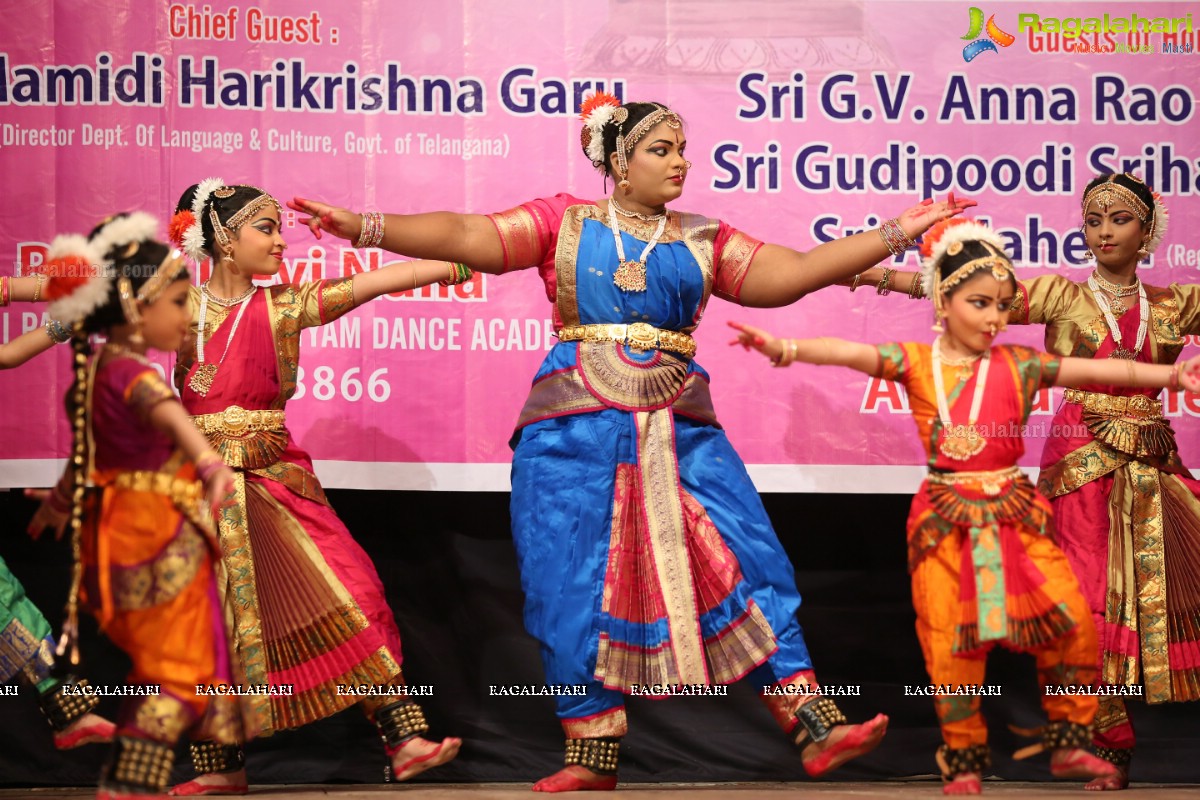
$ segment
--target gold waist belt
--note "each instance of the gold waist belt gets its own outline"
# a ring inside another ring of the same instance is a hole
[[[1144,419],[1157,419],[1162,417],[1162,403],[1142,395],[1136,395],[1125,397],[1085,391],[1079,389],[1069,388],[1064,391],[1064,399],[1068,402],[1082,405],[1086,412],[1116,417],[1134,417]]]
[[[204,486],[200,481],[183,479],[163,472],[141,470],[121,471],[114,478],[110,486],[121,489],[159,494],[170,499],[177,505],[184,508],[194,505],[204,497]]]
[[[960,485],[972,485],[980,488],[990,496],[997,496],[1005,484],[1024,477],[1019,467],[1013,466],[1005,469],[984,471],[940,472],[930,471],[927,476],[928,483],[947,486]]]
[[[234,404],[221,412],[194,416],[192,420],[198,429],[206,436],[228,466],[237,469],[259,469],[267,467],[276,462],[288,445],[288,434],[285,427],[285,412],[281,410],[247,410]]]
[[[277,431],[284,429],[285,423],[285,412],[281,410],[247,410],[234,404],[221,412],[191,416],[192,421],[201,432],[207,435],[218,434],[237,436],[252,432]]]
[[[659,349],[679,354],[689,359],[694,357],[696,350],[695,340],[687,333],[658,329],[646,323],[629,324],[592,324],[563,327],[557,334],[560,341],[617,342],[638,350]]]

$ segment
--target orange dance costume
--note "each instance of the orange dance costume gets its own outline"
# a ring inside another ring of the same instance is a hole
[[[981,772],[988,764],[987,733],[977,688],[984,683],[987,653],[996,645],[1035,655],[1042,686],[1092,686],[1097,674],[1096,633],[1092,618],[1064,554],[1055,543],[1049,503],[1014,465],[1025,450],[1021,433],[1038,389],[1053,384],[1061,362],[1055,357],[1021,346],[998,346],[969,364],[951,365],[935,361],[929,344],[907,343],[879,346],[883,378],[904,384],[931,470],[913,501],[907,527],[908,557],[918,634],[931,682],[937,687],[936,708],[945,743],[937,755],[945,776]],[[1045,749],[1087,746],[1098,705],[1095,696],[1048,692],[1041,702],[1050,722],[1042,731]],[[941,368],[951,425],[945,425],[939,415],[934,366]],[[982,375],[982,398],[975,396]]]
[[[117,792],[166,785],[170,768],[175,743],[188,729],[202,728],[204,737],[234,743],[240,729],[236,706],[228,697],[210,695],[199,688],[229,683],[229,652],[214,574],[213,525],[194,466],[166,435],[151,426],[148,415],[158,403],[179,401],[151,364],[133,352],[103,352],[97,357],[88,412],[93,441],[91,479],[96,488],[85,500],[81,542],[83,581],[80,598],[97,618],[104,633],[130,656],[133,665],[126,684],[158,688],[158,693],[124,699],[118,722],[116,750],[102,782]]]

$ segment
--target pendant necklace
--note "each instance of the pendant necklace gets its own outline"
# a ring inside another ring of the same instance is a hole
[[[985,448],[987,441],[979,433],[976,426],[982,404],[990,361],[990,350],[970,358],[969,363],[980,360],[967,426],[952,426],[942,372],[941,336],[932,344],[932,360],[934,384],[939,417],[942,425],[942,441],[939,447],[941,453],[954,460],[965,461],[978,454]]]
[[[627,292],[643,292],[647,287],[646,263],[650,254],[663,235],[667,219],[665,212],[660,218],[655,232],[637,260],[626,260],[625,253],[616,215],[614,204],[610,197],[608,205],[610,225],[613,234],[618,261],[618,267],[613,276],[613,282],[620,289]]]
[[[1147,335],[1149,312],[1147,296],[1143,284],[1138,280],[1136,291],[1139,297],[1139,305],[1140,319],[1133,351],[1123,347],[1123,336],[1108,300],[1104,295],[1097,274],[1088,277],[1088,286],[1103,314],[1115,344],[1115,349],[1109,354],[1109,358],[1128,360],[1134,360],[1142,350]],[[1118,296],[1133,295],[1133,287],[1124,288],[1109,284],[1115,289]]]
[[[243,315],[258,287],[254,285],[245,293],[232,301],[226,301],[221,298],[211,297],[216,304],[228,307],[240,300],[240,305],[220,360],[215,363],[205,363],[205,327],[210,296],[206,283],[201,292],[202,296],[198,318],[197,355],[195,370],[188,382],[188,387],[201,396],[206,396],[213,384],[219,367],[223,362],[235,335]]]

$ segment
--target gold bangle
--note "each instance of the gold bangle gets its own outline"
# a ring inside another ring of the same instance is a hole
[[[891,293],[890,283],[892,275],[896,272],[893,268],[883,267],[883,275],[877,286],[877,294],[881,296],[887,295]]]
[[[41,296],[42,288],[45,282],[46,278],[45,274],[39,273],[35,278],[35,283],[34,292],[32,298],[32,302],[38,302]]]
[[[922,274],[918,272],[913,274],[912,283],[910,287],[909,294],[910,299],[917,300],[925,297]]]
[[[774,367],[784,367],[788,366],[794,361],[798,348],[798,344],[795,339],[781,339],[781,352],[779,358],[773,361]]]
[[[859,285],[861,281],[863,274],[864,273],[860,272],[855,274],[851,285],[850,286],[850,291],[851,293],[855,292]]]

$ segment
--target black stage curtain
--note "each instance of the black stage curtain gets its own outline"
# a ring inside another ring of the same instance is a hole
[[[443,782],[530,782],[560,767],[564,741],[550,699],[489,696],[489,685],[543,683],[537,644],[523,631],[520,583],[508,527],[508,495],[496,493],[379,492],[330,490],[331,503],[375,561],[404,639],[404,667],[409,684],[434,685],[434,696],[422,699],[435,736],[458,735],[466,741],[458,760],[418,779]],[[857,722],[881,711],[891,716],[888,736],[874,753],[839,770],[835,779],[863,781],[934,775],[933,752],[941,742],[931,699],[905,695],[904,686],[928,683],[915,634],[905,563],[904,526],[909,498],[895,495],[764,495],[764,501],[793,564],[804,603],[799,614],[820,681],[861,687],[861,696],[838,700],[846,714]],[[631,699],[628,704],[631,732],[622,745],[621,779],[629,782],[807,780],[795,750],[780,733],[752,688],[743,682],[722,698]],[[385,759],[378,735],[354,709],[313,725],[249,744],[248,765],[251,783],[380,782]],[[105,750],[94,746],[67,754],[56,753],[32,697],[0,696],[0,785],[94,784]],[[1003,697],[984,698],[996,775],[1015,780],[1049,779],[1046,756],[1016,763],[1008,755],[1021,746],[1006,726],[1034,727],[1042,722],[1034,663],[1031,657],[995,651],[989,659],[988,683],[1002,686]],[[68,583],[69,550],[65,542],[31,542],[22,531],[34,507],[17,492],[0,492],[0,554],[57,629]],[[1200,782],[1197,705],[1147,706],[1135,702],[1131,711],[1140,737],[1132,775],[1134,781]],[[84,622],[85,674],[97,685],[119,685],[127,667],[126,657],[98,633],[89,618]],[[185,748],[180,749],[176,778],[191,777]],[[100,711],[115,716],[117,700],[106,697]]]

